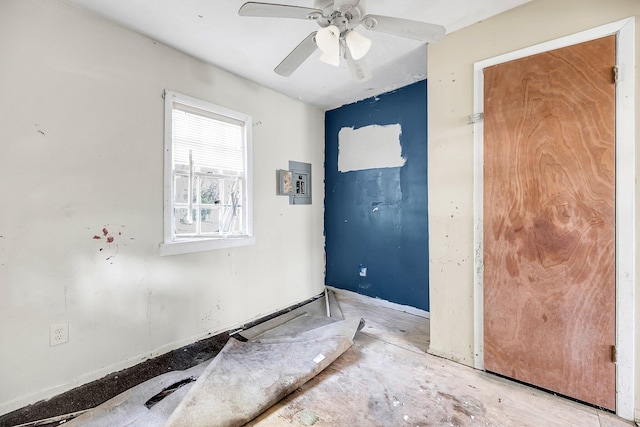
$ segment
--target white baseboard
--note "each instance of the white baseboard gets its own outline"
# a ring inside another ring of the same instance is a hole
[[[429,319],[431,314],[427,311],[410,306],[395,303],[378,298],[371,297],[359,294],[355,292],[337,288],[331,286],[327,286],[328,289],[333,291],[337,294],[343,294],[348,297],[375,305],[388,308]]]

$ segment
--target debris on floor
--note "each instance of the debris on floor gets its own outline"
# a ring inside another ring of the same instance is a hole
[[[170,417],[165,427],[212,427],[225,426],[234,427],[246,424],[323,370],[352,345],[352,340],[360,325],[360,319],[349,319],[322,326],[312,330],[294,335],[260,339],[246,342],[231,340],[222,351],[211,363]]]
[[[344,319],[332,292],[324,298],[234,335],[215,358],[187,370],[167,373],[139,385],[65,423],[67,427],[159,426],[173,427],[242,426],[249,422],[323,370],[352,345],[354,336],[365,324],[361,318]],[[320,418],[312,411],[302,411],[297,415],[298,425],[314,425]]]

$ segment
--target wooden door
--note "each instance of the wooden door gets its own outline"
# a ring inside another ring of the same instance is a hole
[[[615,339],[615,214],[614,182],[615,176],[614,126],[615,121],[613,68],[615,64],[615,35],[489,67],[484,70],[484,361],[487,370],[615,411],[615,366],[611,356]]]

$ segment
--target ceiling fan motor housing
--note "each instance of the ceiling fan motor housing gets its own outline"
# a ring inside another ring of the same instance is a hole
[[[316,19],[316,20],[320,26],[324,28],[329,25],[334,25],[339,28],[342,34],[346,31],[357,27],[360,23],[362,16],[362,12],[358,7],[350,6],[341,8],[345,10],[338,10],[334,9],[333,5],[328,5],[323,11],[323,17]]]

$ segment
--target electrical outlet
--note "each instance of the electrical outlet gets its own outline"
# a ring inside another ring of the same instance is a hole
[[[69,341],[69,322],[60,322],[62,323],[50,324],[50,346],[54,346],[65,343]]]

